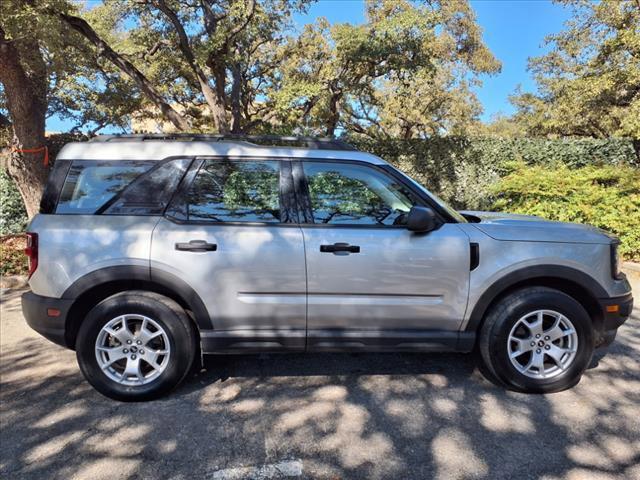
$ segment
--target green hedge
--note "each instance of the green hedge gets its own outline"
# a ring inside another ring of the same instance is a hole
[[[589,224],[606,230],[619,236],[622,242],[620,252],[625,259],[640,260],[640,170],[629,166],[589,166],[573,169],[561,164],[548,166],[535,165],[529,166],[520,161],[505,166],[511,171],[495,185],[491,188],[496,197],[492,206],[494,210],[535,215],[554,220]]]
[[[5,168],[0,168],[0,235],[4,235],[23,232],[27,221],[27,216],[22,199],[13,181],[9,176]]]
[[[426,140],[374,139],[352,136],[346,139],[359,149],[373,153],[397,166],[449,202],[457,208],[482,209],[492,204],[492,187],[506,172],[503,165],[512,161],[521,161],[530,165],[549,165],[560,163],[575,168],[591,165],[623,165],[640,166],[640,161],[634,150],[632,141],[625,139],[545,139],[531,138],[509,139],[486,137],[479,138],[459,137],[442,137]]]

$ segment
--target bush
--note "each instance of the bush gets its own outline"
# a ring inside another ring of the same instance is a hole
[[[545,166],[540,165],[530,166],[522,162],[513,162],[504,166],[510,172],[491,189],[494,195],[493,208],[497,210],[540,216],[552,220],[590,224],[608,231],[620,237],[622,244],[620,248],[620,254],[628,260],[640,260],[640,170],[627,166],[589,166],[573,169],[561,164]]]
[[[27,221],[27,214],[21,197],[14,182],[9,176],[5,169],[0,169],[0,235],[15,233],[23,232]]]
[[[375,139],[353,136],[346,139],[359,149],[373,153],[395,165],[457,208],[474,209],[487,209],[491,203],[492,187],[506,172],[503,166],[511,161],[521,161],[530,165],[553,165],[559,162],[575,169],[588,165],[640,165],[631,140],[623,139],[576,139],[572,138],[554,139],[535,138],[451,137],[437,137],[426,140]]]
[[[28,273],[28,261],[24,251],[26,244],[26,238],[22,235],[9,235],[0,238],[0,275],[4,276],[9,275],[23,275]]]

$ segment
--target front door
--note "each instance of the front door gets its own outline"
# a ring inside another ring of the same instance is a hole
[[[355,162],[322,162],[304,161],[302,165],[304,175],[301,189],[308,192],[307,210],[308,224],[303,225],[307,267],[308,299],[308,349],[352,348],[377,349],[440,349],[455,346],[457,331],[465,312],[469,285],[469,238],[455,223],[444,223],[437,230],[424,234],[410,232],[403,225],[412,205],[424,205],[424,201],[399,180],[374,166]]]
[[[201,331],[203,348],[208,351],[304,349],[306,322],[306,277],[303,238],[299,226],[288,222],[286,199],[283,187],[290,175],[290,165],[288,161],[227,159],[198,159],[186,177],[181,192],[153,232],[151,258],[152,278],[155,272],[163,271],[183,279],[203,301],[210,316],[212,329]]]

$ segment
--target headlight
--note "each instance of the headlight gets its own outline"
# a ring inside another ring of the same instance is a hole
[[[611,260],[612,274],[613,278],[617,279],[621,277],[621,264],[619,255],[618,250],[619,242],[611,243]]]

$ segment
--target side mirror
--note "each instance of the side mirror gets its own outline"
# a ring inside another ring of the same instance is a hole
[[[431,208],[420,206],[415,206],[409,211],[406,225],[408,230],[415,232],[428,232],[436,229],[438,224],[436,216],[434,212]]]

